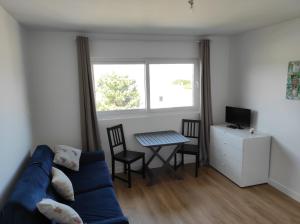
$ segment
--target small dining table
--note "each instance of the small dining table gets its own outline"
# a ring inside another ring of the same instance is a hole
[[[182,179],[181,177],[177,175],[174,168],[170,164],[171,160],[183,144],[188,142],[191,140],[177,132],[172,130],[168,130],[170,131],[161,131],[141,133],[137,133],[134,135],[138,142],[143,146],[151,150],[152,154],[146,163],[146,171],[149,175],[150,179],[150,184],[153,184],[153,175],[149,167],[150,164],[153,160],[156,157],[162,161],[163,165],[163,167],[167,168],[171,173],[173,173],[177,180],[178,179]],[[160,152],[162,148],[166,147],[167,146],[175,146],[172,151],[171,153],[166,159],[162,157],[159,153]]]

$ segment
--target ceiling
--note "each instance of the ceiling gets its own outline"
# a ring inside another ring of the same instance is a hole
[[[300,17],[300,0],[194,0],[195,4],[193,10],[189,9],[188,0],[0,0],[0,4],[13,16],[20,22],[25,25],[36,28],[65,30],[87,32],[103,32],[136,33],[187,34],[199,35],[220,34],[234,34],[261,27]]]

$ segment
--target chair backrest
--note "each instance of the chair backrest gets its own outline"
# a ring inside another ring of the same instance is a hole
[[[197,145],[200,146],[200,125],[201,121],[200,120],[196,120],[184,119],[182,121],[182,135],[186,136],[185,137],[197,139]]]
[[[107,128],[107,131],[109,143],[110,148],[112,157],[114,157],[114,149],[117,147],[122,145],[125,152],[127,151],[125,139],[124,135],[123,128],[122,124],[120,124],[109,128]]]

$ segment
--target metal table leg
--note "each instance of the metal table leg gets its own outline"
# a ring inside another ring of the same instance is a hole
[[[183,179],[182,177],[178,175],[172,165],[170,165],[170,161],[174,156],[180,148],[181,146],[182,145],[177,145],[174,149],[173,151],[166,160],[160,155],[158,153],[157,156],[163,163],[163,167],[165,167],[169,172],[173,174],[176,179]]]
[[[172,173],[175,177],[177,179],[182,179],[182,177],[177,174],[176,173],[174,169],[170,164],[170,160],[172,159],[179,149],[180,149],[181,145],[177,145],[174,149],[173,151],[166,160],[159,154],[159,150],[160,151],[162,147],[160,146],[156,148],[154,147],[149,147],[149,148],[153,153],[153,154],[148,161],[146,165],[148,170],[150,179],[153,185],[153,174],[150,170],[149,165],[154,158],[157,157],[162,161],[163,165],[164,168],[168,169],[170,173]]]
[[[158,155],[160,154],[158,154],[162,147],[160,146],[155,149],[154,147],[152,147],[150,148],[153,153],[152,155],[146,163],[146,172],[148,175],[150,180],[148,184],[149,186],[150,184],[150,186],[154,184],[154,177],[153,173],[150,168],[149,165],[156,156]]]

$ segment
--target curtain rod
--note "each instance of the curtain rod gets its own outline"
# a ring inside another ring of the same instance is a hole
[[[201,41],[202,40],[195,41],[197,40],[184,40],[168,39],[129,39],[123,38],[125,39],[108,38],[95,38],[87,37],[91,40],[96,41],[132,41],[149,42],[179,42],[196,43],[200,43]],[[76,42],[76,37],[74,39]]]
[[[200,37],[197,39],[190,39],[180,38],[180,36],[178,36],[178,38],[170,36],[162,36],[162,38],[156,37],[155,36],[149,37],[146,36],[134,37],[134,34],[131,38],[130,35],[124,36],[124,38],[118,37],[117,36],[119,35],[112,35],[111,37],[107,36],[107,37],[96,36],[84,34],[78,34],[74,39],[75,41],[77,36],[85,36],[89,38],[90,40],[94,40],[113,41],[136,41],[153,42],[157,41],[158,42],[164,41],[181,42],[198,43],[203,39],[210,39],[207,37]]]

